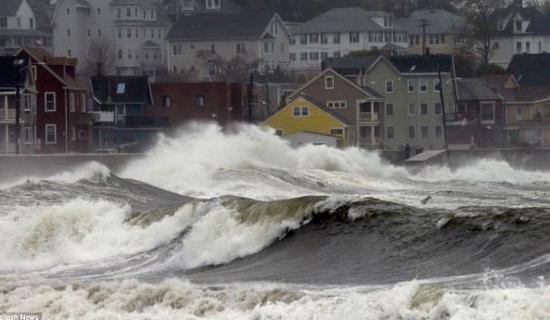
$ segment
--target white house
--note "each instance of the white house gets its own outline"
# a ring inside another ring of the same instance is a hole
[[[325,59],[331,57],[337,58],[348,54],[353,51],[366,51],[378,49],[382,49],[387,46],[406,48],[408,44],[407,32],[396,25],[394,17],[390,14],[378,11],[367,11],[358,7],[332,9],[302,24],[292,27],[292,35],[289,59],[291,70],[300,72],[317,71],[321,70],[321,62]]]
[[[550,22],[550,15],[541,12],[533,7],[525,7],[520,2],[512,4],[506,8],[497,11],[495,14],[497,18],[497,32],[496,36],[493,40],[490,58],[490,63],[499,65],[505,68],[507,68],[514,55],[525,53],[537,53],[550,52]]]
[[[40,47],[49,50],[51,42],[51,36],[48,34],[36,29],[36,19],[34,13],[26,0],[2,0],[0,7],[0,54],[11,54],[21,47],[25,46],[30,47]]]

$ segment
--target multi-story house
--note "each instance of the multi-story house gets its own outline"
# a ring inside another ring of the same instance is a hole
[[[502,147],[507,145],[506,134],[504,130],[505,120],[505,110],[503,98],[487,80],[478,78],[465,78],[456,80],[456,94],[457,98],[455,110],[446,114],[447,133],[449,149]]]
[[[153,99],[154,103],[152,107],[145,110],[145,115],[149,117],[166,118],[171,128],[177,128],[188,122],[195,121],[214,121],[222,125],[235,121],[243,121],[247,120],[248,113],[246,100],[247,98],[247,84],[239,83],[211,82],[194,82],[190,83],[178,82],[166,83],[152,83],[152,89]]]
[[[493,40],[490,58],[490,63],[499,65],[506,69],[514,55],[526,53],[541,53],[550,51],[550,24],[546,23],[550,19],[550,15],[541,12],[536,8],[531,6],[527,7],[523,5],[523,1],[516,1],[505,9],[497,10],[495,14],[496,27],[497,31]]]
[[[36,83],[37,100],[35,128],[34,132],[35,140],[35,153],[59,153],[88,152],[91,123],[91,119],[88,113],[88,96],[87,87],[76,78],[76,60],[71,58],[50,56],[45,50],[23,48],[17,52],[16,57],[30,60],[32,73]]]
[[[455,85],[454,64],[452,56],[444,55],[407,55],[389,57],[381,56],[368,67],[365,73],[361,78],[361,84],[370,86],[385,96],[384,123],[383,138],[384,136],[384,150],[398,154],[409,149],[419,152],[426,149],[441,149],[445,147],[444,125],[442,116],[444,112],[455,112]],[[439,91],[443,89],[443,100]],[[442,83],[440,84],[439,75],[441,75]]]
[[[13,153],[17,151],[17,145],[19,145],[19,152],[24,153],[33,153],[35,140],[35,125],[34,121],[36,113],[36,91],[34,78],[29,59],[21,59],[11,56],[0,56],[0,99],[0,153]],[[16,130],[17,87],[19,87],[20,93],[19,136]]]
[[[92,131],[92,149],[96,151],[101,150],[108,151],[112,150],[123,151],[141,152],[147,149],[153,142],[158,133],[165,131],[169,126],[167,119],[160,117],[153,117],[145,115],[147,109],[152,107],[153,103],[150,83],[147,77],[127,76],[98,76],[90,78],[91,83],[93,103],[92,111],[94,123]]]
[[[465,24],[464,18],[442,9],[427,9],[414,11],[409,17],[398,20],[397,24],[402,30],[407,30],[409,44],[407,52],[411,54],[423,54],[425,50],[429,48],[431,53],[436,54],[453,54],[457,46],[462,45],[462,39],[460,35],[463,31]]]
[[[317,73],[321,68],[321,62],[330,57],[342,57],[354,51],[369,51],[383,48],[388,45],[406,48],[408,44],[407,33],[396,24],[394,17],[390,14],[378,11],[366,11],[361,8],[351,7],[353,8],[336,8],[322,14],[306,22],[293,27],[290,51],[290,70],[306,73],[310,72]]]
[[[288,49],[290,33],[278,14],[255,14],[247,13],[217,14],[209,13],[204,14],[184,16],[175,23],[168,34],[167,39],[169,45],[168,62],[169,71],[176,73],[192,70],[197,71],[202,79],[215,79],[222,71],[222,60],[226,63],[237,57],[246,65],[252,67],[257,65],[259,70],[264,72],[279,69],[288,69],[289,59]]]
[[[242,8],[230,0],[169,0],[168,8],[167,12],[174,20],[178,20],[188,15],[208,13],[217,13],[222,14],[239,13],[243,11]]]
[[[143,74],[153,77],[162,72],[166,69],[166,49],[165,38],[171,23],[169,18],[160,0],[115,0],[111,2],[111,6],[114,13],[114,28],[116,35],[115,39],[117,56],[116,69],[116,74],[121,75],[139,75]]]
[[[522,87],[513,75],[499,75],[497,76],[487,76],[483,78],[492,85],[504,99],[505,119],[505,128],[508,140],[512,146],[527,147],[550,147],[550,86],[530,87]]]
[[[161,0],[97,0],[93,1],[81,0],[58,0],[53,17],[54,53],[59,55],[77,58],[79,62],[79,72],[95,74],[99,63],[103,65],[104,72],[111,74],[130,75],[136,75],[147,74],[153,76],[166,68],[166,53],[165,38],[170,22]]]
[[[11,54],[21,47],[24,46],[41,47],[50,50],[51,42],[51,35],[41,31],[37,30],[37,25],[34,13],[26,0],[4,0],[0,5],[0,54]]]
[[[377,149],[382,146],[381,131],[383,120],[382,111],[384,107],[384,97],[375,90],[371,88],[367,85],[361,86],[351,81],[332,69],[325,69],[310,81],[301,87],[288,97],[289,101],[301,96],[308,96],[321,103],[324,108],[337,115],[346,122],[347,128],[345,135],[345,140],[351,145],[371,149]]]

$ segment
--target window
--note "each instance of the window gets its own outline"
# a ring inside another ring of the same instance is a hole
[[[335,52],[334,53],[334,57],[336,58],[340,58],[341,56],[341,52],[337,51]]]
[[[438,138],[442,137],[442,127],[440,126],[436,126],[435,129],[435,137]]]
[[[121,8],[117,8],[116,11],[116,17],[119,18],[121,17]]]
[[[408,115],[411,116],[415,116],[416,114],[416,109],[415,105],[411,103],[410,105],[409,103],[408,111]]]
[[[45,92],[45,112],[55,112],[56,110],[56,96],[55,92]]]
[[[72,56],[72,52],[69,48],[67,51],[67,56],[70,57]]]
[[[195,103],[196,107],[201,108],[205,106],[205,96],[203,95],[196,95],[195,98]]]
[[[116,93],[119,94],[124,94],[125,92],[125,83],[121,83],[123,82],[117,84],[117,86]]]
[[[428,113],[428,104],[426,103],[422,103],[421,106],[421,114],[423,115],[427,115]]]
[[[293,110],[293,117],[299,117],[301,113],[300,107],[294,107]]]
[[[121,60],[123,59],[123,52],[120,48],[118,51],[118,59]]]
[[[519,120],[523,120],[523,115],[521,106],[520,108],[519,106],[516,110],[516,120],[521,121]]]
[[[162,107],[166,108],[170,108],[171,106],[171,96],[167,95],[163,95],[165,96],[162,96]]]
[[[328,57],[328,53],[326,52],[321,52],[321,60],[326,60]]]
[[[386,116],[393,116],[394,112],[393,108],[393,104],[386,104]]]
[[[131,49],[128,49],[127,53],[127,57],[128,59],[132,59],[133,56],[132,51]]]
[[[212,54],[215,54],[216,53],[216,49],[215,44],[211,44],[211,46],[210,50]]]
[[[131,8],[127,7],[129,8],[126,8],[126,17],[131,17]]]
[[[56,124],[46,124],[45,127],[45,143],[48,144],[56,144],[57,142],[57,133]]]
[[[441,88],[441,82],[440,84],[439,80],[434,80],[433,83],[433,87],[435,92],[439,92]]]
[[[241,54],[246,52],[245,45],[244,43],[237,43],[237,49],[236,47],[237,54]]]
[[[347,108],[347,101],[343,100],[341,101],[328,101],[327,103],[327,107],[330,109],[343,109]]]
[[[84,130],[79,130],[79,139],[82,140],[86,139],[86,131]]]
[[[283,136],[284,132],[284,130],[282,129],[275,129],[275,135],[279,136]]]
[[[126,110],[125,105],[116,105],[116,114],[117,116],[121,116],[122,117],[126,115]]]
[[[97,15],[101,15],[101,8],[97,8]]]
[[[76,129],[75,127],[71,127],[71,141],[75,141],[76,139]]]
[[[319,59],[319,52],[311,52],[310,55],[310,60],[314,61],[318,61]]]
[[[31,67],[33,78],[36,82],[38,79],[38,71],[37,66],[33,66]]]
[[[19,17],[17,17],[16,22],[18,28],[21,28],[21,18]]]
[[[309,107],[293,107],[293,117],[308,117],[309,115]]]
[[[66,32],[68,37],[72,36],[71,35],[71,30],[69,27]]]
[[[441,103],[435,103],[435,110],[434,110],[436,115],[441,115],[442,113],[442,107]]]
[[[295,61],[296,59],[296,54],[294,53],[290,53],[289,56],[290,61]]]
[[[350,35],[350,43],[359,43],[359,33],[357,32],[351,32]]]
[[[340,137],[344,135],[344,130],[341,128],[335,128],[330,130],[330,135],[333,136],[338,136]]]
[[[423,139],[427,139],[429,136],[429,131],[427,126],[422,126],[421,129],[421,136]]]
[[[180,56],[182,53],[182,48],[181,44],[174,44],[172,48],[172,52],[173,56]]]
[[[495,119],[495,104],[493,103],[481,103],[481,122],[484,123],[494,123]]]
[[[70,15],[70,8],[66,8],[66,15]]]
[[[101,29],[99,29],[97,30],[98,36],[100,36],[102,35]]]
[[[87,111],[87,100],[86,95],[85,93],[81,93],[81,103],[80,108],[81,106],[81,111],[82,113],[86,113]]]
[[[308,57],[307,53],[302,52],[300,55],[300,60],[303,61],[307,61]]]
[[[23,94],[25,95],[22,95],[23,101],[23,111],[27,111],[25,112],[31,111],[31,101],[32,99],[30,95],[26,94]]]
[[[325,79],[325,89],[330,90],[330,89],[334,89],[334,77],[332,76],[326,76]]]
[[[307,36],[306,34],[302,34],[300,37],[300,44],[305,45],[307,44]]]
[[[420,92],[427,92],[428,90],[428,80],[426,79],[421,79],[420,82]]]
[[[413,126],[409,126],[409,138],[414,139],[415,137],[415,127]]]
[[[328,35],[326,33],[322,33],[324,34],[321,34],[321,44],[328,44]]]
[[[72,91],[70,94],[69,92],[69,109],[72,113],[76,111],[76,104],[75,95]]]
[[[337,33],[333,34],[333,43],[336,44],[340,44],[341,39],[340,34],[341,33]]]
[[[309,37],[309,42],[312,43],[318,43],[319,41],[319,35],[317,34],[310,34]]]
[[[393,139],[394,137],[394,128],[390,126],[386,128],[386,138],[389,139]]]
[[[31,127],[24,127],[23,130],[23,140],[25,144],[32,144],[32,131]]]
[[[301,110],[301,116],[304,117],[308,117],[309,115],[309,107],[302,107]]]
[[[415,90],[415,80],[413,79],[408,79],[407,83],[408,91],[409,93],[413,93]]]
[[[518,41],[517,43],[516,41],[516,51],[517,53],[521,53],[522,51],[522,42]]]
[[[522,25],[522,21],[516,21],[515,24],[515,31],[518,32],[522,32],[523,28]]]
[[[7,17],[0,17],[0,28],[7,28]]]
[[[220,1],[222,0],[207,0],[206,3],[206,9],[220,9]]]
[[[530,53],[530,41],[526,41],[526,52],[529,53]]]
[[[392,93],[394,92],[393,81],[394,80],[390,80],[386,81],[385,89],[386,93]]]

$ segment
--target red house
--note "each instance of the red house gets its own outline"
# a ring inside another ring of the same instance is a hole
[[[86,86],[76,79],[75,75],[76,59],[50,56],[45,50],[34,48],[22,48],[14,55],[20,58],[29,58],[32,65],[32,72],[36,82],[37,97],[36,101],[35,144],[35,153],[57,153],[88,152],[92,121],[91,117],[88,113],[88,94]]]
[[[222,125],[235,121],[244,121],[248,118],[247,109],[247,88],[246,84],[240,83],[210,82],[181,83],[156,83],[152,84],[153,101],[153,106],[144,110],[147,116],[167,118],[172,128],[178,127],[186,122],[199,120],[208,121],[215,121]]]

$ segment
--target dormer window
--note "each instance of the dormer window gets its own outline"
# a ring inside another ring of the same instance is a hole
[[[206,9],[220,9],[221,7],[221,0],[206,0]]]
[[[519,33],[523,32],[523,26],[522,21],[516,21],[515,24],[515,32]]]
[[[504,30],[504,23],[503,21],[499,21],[498,24],[497,28],[501,31]]]

